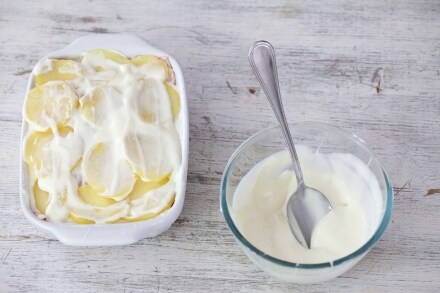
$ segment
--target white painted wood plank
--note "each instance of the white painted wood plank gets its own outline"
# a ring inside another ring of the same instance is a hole
[[[25,1],[0,1],[0,66],[1,70],[0,145],[2,156],[0,163],[0,193],[2,197],[0,213],[0,291],[54,292],[67,291],[85,292],[134,291],[174,292],[205,291],[411,291],[432,292],[440,289],[440,194],[425,195],[430,189],[440,189],[440,3],[434,0],[418,1],[334,1],[324,4],[317,1],[129,1],[88,1],[81,4],[74,0],[60,1],[41,0],[37,2]],[[189,98],[191,139],[187,199],[179,221],[165,234],[126,247],[72,248],[46,238],[26,221],[19,208],[18,181],[19,139],[23,98],[30,71],[39,58],[87,33],[133,32],[176,57],[183,67]],[[275,124],[271,111],[252,74],[246,57],[249,44],[258,39],[269,39],[277,49],[280,80],[288,117],[293,121],[311,120],[329,123],[357,133],[377,152],[387,166],[396,191],[393,219],[383,238],[365,259],[343,276],[327,283],[307,286],[282,283],[269,277],[255,267],[239,249],[219,212],[218,194],[221,175],[228,158],[242,141],[260,129]],[[381,68],[383,74],[379,85],[374,73]]]

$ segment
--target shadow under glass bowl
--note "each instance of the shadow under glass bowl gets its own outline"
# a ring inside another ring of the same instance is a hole
[[[310,283],[326,281],[341,275],[347,271],[360,261],[377,242],[383,234],[390,220],[393,202],[393,191],[391,182],[382,163],[375,153],[369,148],[363,140],[353,134],[333,126],[319,123],[306,122],[289,125],[295,144],[307,145],[313,152],[319,149],[319,153],[349,153],[362,160],[376,177],[381,191],[381,204],[378,208],[379,217],[366,241],[359,249],[348,255],[330,262],[311,264],[294,263],[275,258],[258,249],[243,236],[236,226],[231,216],[230,211],[235,190],[242,179],[256,164],[271,155],[286,149],[285,142],[279,127],[273,127],[260,131],[241,144],[228,161],[222,178],[220,190],[220,199],[221,209],[227,224],[246,255],[262,270],[279,279],[290,282],[301,283]]]

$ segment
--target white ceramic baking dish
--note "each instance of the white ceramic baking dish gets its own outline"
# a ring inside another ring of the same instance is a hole
[[[48,58],[77,58],[82,52],[92,49],[103,48],[117,50],[129,57],[148,54],[167,57],[174,71],[176,80],[176,86],[179,92],[181,100],[181,111],[176,123],[182,147],[182,164],[177,177],[176,195],[174,205],[168,210],[151,220],[129,223],[107,224],[94,224],[84,225],[72,223],[56,223],[41,220],[32,210],[29,197],[32,196],[32,188],[28,185],[26,164],[23,159],[23,140],[28,130],[28,124],[23,120],[22,125],[20,159],[20,197],[22,209],[27,219],[38,228],[51,234],[64,244],[80,246],[124,245],[134,243],[143,238],[156,236],[170,228],[181,212],[185,196],[188,161],[189,130],[188,119],[188,109],[183,76],[180,66],[172,56],[151,46],[143,39],[134,35],[126,34],[99,34],[85,36],[77,39],[65,48],[49,54],[38,62],[41,62]],[[34,85],[34,70],[30,77],[26,94]]]

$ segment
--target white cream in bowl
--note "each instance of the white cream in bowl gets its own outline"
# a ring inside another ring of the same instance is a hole
[[[311,187],[321,191],[331,202],[333,209],[316,226],[312,236],[311,249],[306,249],[297,242],[290,230],[286,214],[286,205],[289,197],[298,188],[293,170],[289,169],[290,159],[288,152],[284,151],[272,155],[256,164],[241,180],[234,194],[230,209],[231,216],[238,229],[249,242],[263,252],[275,258],[293,263],[310,264],[329,262],[339,259],[352,253],[358,249],[374,234],[381,219],[382,194],[377,179],[364,162],[351,154],[338,153],[324,154],[317,152],[312,152],[307,146],[299,145],[297,149],[306,184]]]

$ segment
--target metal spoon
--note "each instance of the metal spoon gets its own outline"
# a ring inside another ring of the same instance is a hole
[[[284,136],[289,151],[292,159],[293,166],[298,184],[297,190],[290,197],[287,206],[287,215],[290,228],[295,237],[303,247],[310,248],[312,233],[314,228],[321,218],[327,214],[332,208],[327,198],[319,191],[305,185],[302,172],[295,148],[290,134],[283,107],[280,92],[276,64],[275,53],[271,43],[264,41],[258,41],[251,46],[248,57],[253,70],[265,93],[268,99],[278,121]]]

